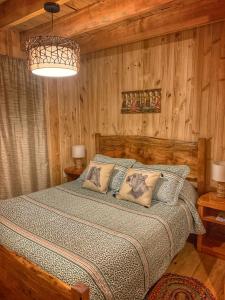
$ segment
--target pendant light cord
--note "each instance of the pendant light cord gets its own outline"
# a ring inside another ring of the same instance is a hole
[[[51,23],[52,27],[52,35],[53,33],[53,13],[51,13],[52,15],[52,25]]]

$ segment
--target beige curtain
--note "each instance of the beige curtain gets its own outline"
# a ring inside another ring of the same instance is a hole
[[[26,62],[19,59],[14,59],[4,56],[0,56],[0,156],[0,200],[45,188],[49,185],[49,176],[46,123],[45,121],[44,98],[43,80],[30,74],[27,69]]]

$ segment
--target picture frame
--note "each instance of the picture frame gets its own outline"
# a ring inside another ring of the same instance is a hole
[[[130,91],[126,91],[122,92],[122,105],[121,112],[122,114],[143,113],[160,113],[161,111],[161,90],[160,88],[158,89],[150,89],[142,90]]]

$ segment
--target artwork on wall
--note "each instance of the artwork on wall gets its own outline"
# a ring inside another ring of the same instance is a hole
[[[122,92],[122,104],[121,113],[125,114],[136,113],[160,113],[161,111],[161,89],[150,89],[146,90],[130,91]]]

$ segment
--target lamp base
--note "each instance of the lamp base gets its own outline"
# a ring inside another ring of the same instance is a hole
[[[225,198],[225,182],[217,182],[217,197],[221,198]]]
[[[83,167],[83,160],[81,159],[77,159],[79,158],[75,159],[75,165],[76,169],[82,169]]]

